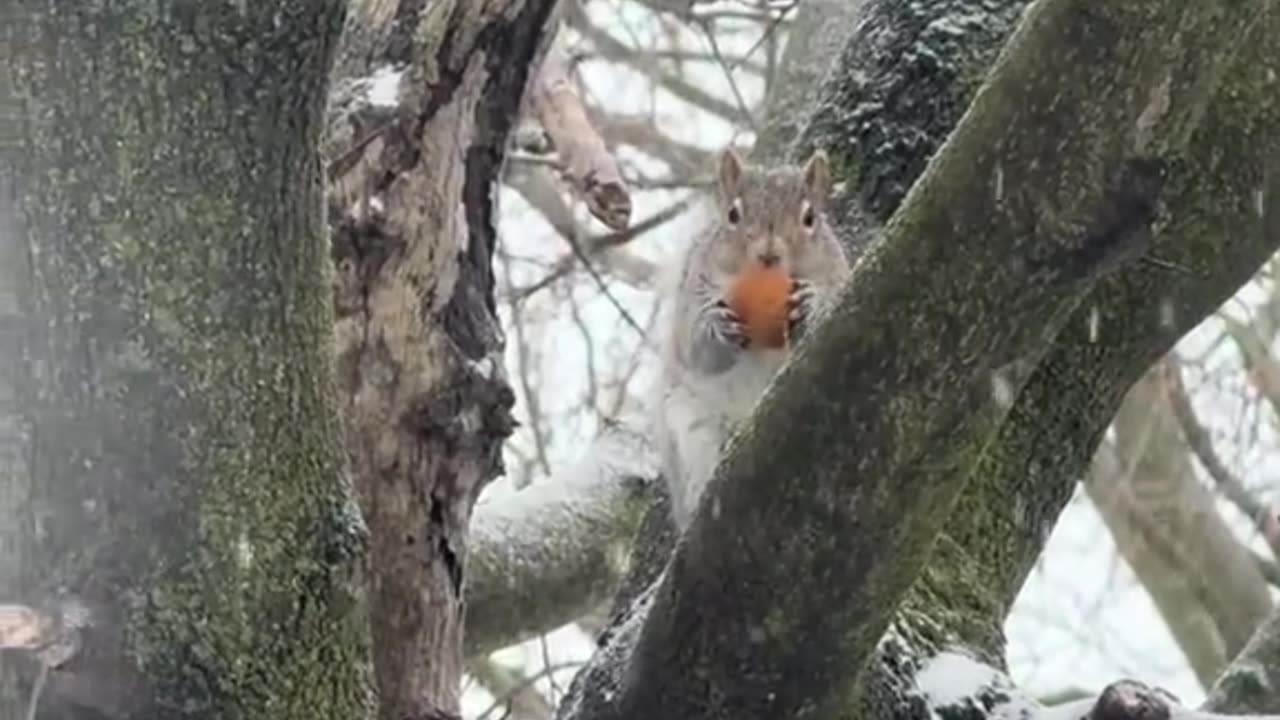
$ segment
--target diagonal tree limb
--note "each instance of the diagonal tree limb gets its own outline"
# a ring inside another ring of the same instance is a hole
[[[946,468],[975,456],[1004,410],[990,396],[990,374],[1015,358],[1034,357],[1046,342],[1043,334],[1101,277],[1131,252],[1153,214],[1162,158],[1184,141],[1188,122],[1198,118],[1230,31],[1247,25],[1260,8],[1251,5],[1223,18],[1215,11],[1190,14],[1164,4],[1101,11],[1065,1],[1036,5],[971,109],[886,230],[886,238],[864,262],[830,317],[775,382],[749,428],[734,441],[665,577],[659,584],[618,703],[619,717],[682,716],[698,701],[707,717],[753,717],[840,706],[914,576],[961,485],[941,483]],[[1120,80],[1103,80],[1082,65],[1121,67]],[[858,388],[856,408],[834,399],[833,387]],[[1079,62],[1079,37],[1096,38],[1089,63]],[[972,178],[994,179],[998,171],[1012,198]],[[1033,142],[1051,127],[1053,152]],[[853,428],[857,451],[841,439]],[[1035,180],[1055,179],[1031,195]]]
[[[1259,214],[1257,196],[1268,209],[1280,195],[1280,110],[1275,99],[1275,76],[1280,70],[1276,19],[1270,13],[1246,35],[1241,54],[1170,183],[1167,215],[1152,252],[1193,272],[1175,274],[1153,264],[1132,264],[1098,285],[1078,309],[1039,366],[1032,371],[1001,430],[971,475],[970,484],[947,527],[947,534],[977,559],[978,583],[991,591],[1003,615],[1012,603],[1077,482],[1086,473],[1100,439],[1133,383],[1186,333],[1229,298],[1280,246],[1280,230],[1272,210]]]
[[[1129,392],[1114,421],[1115,442],[1102,445],[1097,452],[1085,488],[1124,557],[1144,587],[1202,686],[1208,688],[1272,608],[1267,585],[1243,546],[1214,507],[1214,496],[1195,474],[1190,457],[1164,395],[1159,371],[1148,372]]]

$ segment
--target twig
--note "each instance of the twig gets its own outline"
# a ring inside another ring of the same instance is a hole
[[[506,692],[481,713],[477,716],[477,720],[486,720],[501,708],[509,706],[514,695],[527,689],[543,678],[550,678],[556,672],[581,666],[583,662],[565,662],[546,666],[542,670],[535,674],[527,677]]]
[[[717,42],[713,22],[708,19],[700,19],[698,23],[709,43],[712,53],[724,75],[741,113],[746,122],[753,132],[759,132],[759,123],[749,108],[734,76],[734,69],[725,59]]]
[[[574,242],[571,235],[565,234],[575,251],[557,261],[553,269],[545,276],[531,285],[513,291],[516,301],[522,301],[544,289],[565,276],[575,267],[576,262],[582,260],[583,253],[590,258],[612,247],[626,243],[672,220],[690,206],[693,200],[685,198],[673,204],[644,220],[634,224],[625,230],[595,237],[589,240],[582,252],[577,252],[580,243]]]
[[[525,330],[521,305],[509,294],[508,310],[511,316],[511,325],[514,331],[517,354],[517,371],[528,414],[528,422],[535,449],[538,465],[544,475],[551,475],[551,470],[547,450],[548,440],[545,436],[537,393],[529,375],[531,362],[528,341]],[[500,253],[508,288],[511,282],[512,266],[509,257],[504,253]]]
[[[746,121],[736,105],[720,99],[680,77],[660,69],[655,61],[592,24],[575,4],[570,4],[566,14],[568,23],[591,42],[600,53],[650,76],[654,82],[678,98],[697,107],[735,123]]]
[[[1174,416],[1188,445],[1202,465],[1226,497],[1261,531],[1274,552],[1280,557],[1280,544],[1267,530],[1266,521],[1271,509],[1252,495],[1238,477],[1228,469],[1217,453],[1208,432],[1200,422],[1192,405],[1181,376],[1181,372],[1176,360],[1169,358],[1164,361],[1161,370],[1165,394],[1169,401]]]
[[[39,668],[31,690],[31,694],[26,715],[26,720],[35,720],[40,698],[42,694],[48,675],[49,665],[44,662],[38,662]]]

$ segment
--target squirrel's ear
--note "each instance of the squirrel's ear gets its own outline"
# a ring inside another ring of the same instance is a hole
[[[726,198],[732,198],[737,196],[739,192],[742,173],[741,161],[735,151],[731,148],[727,148],[721,153],[719,161],[718,177],[721,190]]]
[[[820,201],[826,198],[830,191],[831,182],[828,157],[824,149],[816,148],[804,167],[804,180],[806,189],[812,201]]]

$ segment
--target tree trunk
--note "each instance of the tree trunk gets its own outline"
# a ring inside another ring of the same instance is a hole
[[[334,288],[339,381],[345,402],[349,454],[370,532],[373,657],[383,719],[395,720],[455,717],[459,713],[463,654],[464,587],[468,576],[468,526],[479,491],[501,471],[501,442],[511,433],[514,396],[504,374],[502,332],[496,315],[491,261],[495,242],[493,192],[504,157],[506,137],[518,114],[529,75],[545,48],[555,0],[446,0],[434,3],[361,0],[353,9],[340,71],[356,74],[338,81],[326,144],[333,181],[328,194],[336,275]],[[379,85],[395,90],[390,99],[381,99]]]
[[[346,481],[332,372],[332,327],[318,149],[329,67],[344,15],[341,1],[158,4],[119,0],[108,3],[26,3],[4,15],[0,60],[14,84],[3,88],[0,107],[20,118],[0,164],[2,238],[0,422],[0,589],[63,620],[72,657],[50,669],[41,702],[44,717],[77,717],[63,708],[89,709],[84,717],[363,718],[369,710],[367,623],[352,587],[365,536]],[[23,715],[26,692],[0,698],[5,718]],[[18,671],[28,686],[36,665],[24,657]]]

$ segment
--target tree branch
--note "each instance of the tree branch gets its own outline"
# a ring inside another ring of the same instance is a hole
[[[1032,371],[999,433],[970,475],[970,483],[946,530],[975,562],[978,584],[993,594],[1001,618],[1013,601],[1079,479],[1085,475],[1105,430],[1134,382],[1181,338],[1239,289],[1280,246],[1280,231],[1270,206],[1280,193],[1280,120],[1272,78],[1280,69],[1276,20],[1270,17],[1240,30],[1244,50],[1228,73],[1189,149],[1170,178],[1164,218],[1152,254],[1191,272],[1172,272],[1157,263],[1134,263],[1099,284],[1079,306],[1048,354]],[[1259,192],[1267,211],[1259,214]]]
[[[570,4],[566,9],[566,22],[575,30],[583,35],[603,55],[613,60],[630,66],[653,79],[654,83],[681,100],[734,123],[740,123],[746,120],[737,104],[717,97],[676,74],[665,71],[644,52],[630,47],[594,24],[576,4]]]
[[[327,141],[331,178],[328,195],[332,245],[338,377],[345,399],[347,446],[370,533],[373,661],[383,718],[415,718],[457,715],[463,665],[462,598],[471,510],[482,489],[500,471],[501,443],[511,432],[513,395],[502,367],[503,340],[495,311],[492,253],[495,242],[493,194],[508,136],[522,104],[528,76],[549,43],[545,31],[556,8],[556,0],[500,0],[493,2],[379,3],[360,2],[350,21],[368,32],[352,33],[350,43],[370,43],[344,51],[343,57],[367,57],[357,77],[379,74],[383,82],[338,82]]]
[[[530,91],[531,108],[554,145],[564,174],[573,190],[584,199],[592,215],[615,231],[625,229],[630,219],[632,205],[629,191],[616,163],[596,129],[592,124],[569,75],[567,59],[560,48],[553,46],[544,58],[538,75]]]
[[[650,490],[658,476],[656,460],[646,438],[627,426],[609,426],[578,461],[559,475],[535,483],[525,489],[482,499],[476,508],[471,525],[470,574],[468,578],[466,652],[473,657],[536,636],[576,619],[610,597],[627,567],[627,552],[649,502]]]
[[[842,707],[900,598],[915,577],[960,486],[939,470],[975,457],[1004,411],[990,393],[991,373],[1017,357],[1036,357],[1046,328],[1053,328],[1094,282],[1138,248],[1159,191],[1159,159],[1182,144],[1186,124],[1198,116],[1231,27],[1257,14],[1258,5],[1236,10],[1225,24],[1216,12],[1190,13],[1170,7],[1087,9],[1071,1],[1038,3],[967,114],[842,294],[837,307],[777,379],[749,427],[735,439],[654,598],[615,709],[618,717],[680,716],[697,712],[709,717],[760,717]],[[1119,79],[1105,80],[1088,67],[1120,67]],[[1092,58],[1082,63],[1080,37],[1089,37]],[[1194,48],[1183,44],[1193,29],[1201,33]],[[859,443],[843,441],[855,427]]]

